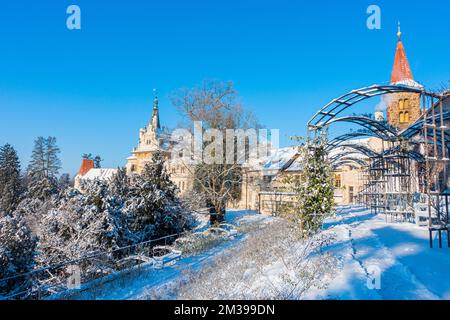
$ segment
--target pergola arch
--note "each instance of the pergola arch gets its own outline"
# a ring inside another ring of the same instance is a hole
[[[329,152],[336,149],[340,148],[345,149],[351,149],[368,157],[369,158],[376,157],[380,157],[381,155],[375,151],[371,149],[370,148],[360,144],[348,143],[344,143],[346,144],[342,144],[331,146],[327,151]]]
[[[371,85],[373,86],[366,87],[351,91],[335,99],[334,99],[318,111],[307,123],[309,130],[320,130],[326,126],[335,118],[345,110],[364,100],[375,97],[395,93],[416,93],[427,96],[438,98],[439,96],[433,93],[425,91],[422,87],[414,87],[402,85]]]
[[[351,132],[343,134],[334,138],[330,141],[329,141],[328,145],[337,145],[343,142],[349,141],[350,140],[354,140],[364,138],[377,137],[377,135],[371,131],[367,130],[359,130],[357,131]]]
[[[372,212],[386,214],[386,221],[389,214],[392,220],[398,217],[408,220],[417,213],[422,214],[424,201],[427,199],[429,235],[431,247],[433,239],[433,232],[438,232],[440,244],[442,231],[449,233],[450,223],[450,181],[449,177],[450,167],[450,113],[447,99],[450,97],[450,90],[435,93],[426,90],[421,86],[393,85],[374,85],[349,92],[331,101],[317,112],[306,124],[312,143],[319,146],[322,141],[327,141],[328,127],[334,123],[341,122],[354,123],[364,128],[355,132],[342,134],[328,141],[326,148],[331,166],[335,169],[344,166],[362,169],[358,177],[361,183],[357,196],[359,202],[370,208]],[[344,111],[368,99],[396,93],[414,93],[420,96],[421,117],[403,131],[392,128],[383,121],[377,121],[369,117],[355,116],[345,116]],[[363,137],[375,137],[382,140],[381,151],[376,151],[356,140]],[[415,197],[416,192],[420,193],[423,197]],[[336,150],[342,147],[342,153]],[[416,203],[420,208],[416,209]]]
[[[357,168],[365,167],[369,164],[364,160],[359,158],[346,155],[343,156],[335,159],[331,161],[330,161],[333,168],[337,169],[338,168],[347,165],[352,165],[352,167]]]
[[[344,116],[346,117],[335,118],[331,120],[327,123],[327,127],[334,123],[340,122],[344,122],[353,123],[358,125],[373,133],[375,136],[387,141],[397,141],[397,133],[395,129],[384,123],[368,117],[360,116]]]

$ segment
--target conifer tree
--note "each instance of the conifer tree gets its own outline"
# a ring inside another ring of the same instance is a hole
[[[146,164],[141,174],[134,177],[130,187],[129,196],[126,205],[126,211],[131,219],[131,228],[135,235],[135,241],[144,241],[166,235],[180,232],[186,228],[189,228],[191,221],[189,215],[177,196],[178,190],[167,172],[161,152],[157,152],[153,155],[151,163]]]
[[[326,137],[320,137],[314,142],[309,140],[299,147],[300,157],[302,160],[302,174],[295,176],[289,176],[284,179],[291,191],[295,193],[295,202],[284,206],[283,211],[283,215],[300,228],[302,234],[306,237],[317,231],[321,226],[324,219],[331,214],[334,206],[334,189],[332,181],[332,169],[327,158],[326,149]]]
[[[29,280],[26,276],[14,278],[9,280],[1,280],[7,278],[30,271],[34,266],[34,259],[36,243],[36,239],[22,217],[14,215],[0,217],[0,295],[6,295],[15,292],[19,292],[29,285]]]
[[[72,180],[71,182],[70,175],[67,173],[65,173],[61,175],[58,182],[58,186],[60,190],[65,190],[71,186],[72,184]]]
[[[22,188],[21,185],[20,168],[20,164],[18,156],[16,152],[12,146],[8,144],[0,147],[0,215],[11,213],[15,209],[19,202]]]
[[[45,199],[57,192],[57,187],[58,183],[57,177],[61,164],[58,155],[60,151],[56,144],[56,138],[50,136],[46,139],[42,137],[38,137],[35,141],[35,145],[32,154],[31,160],[28,169],[28,188],[31,196],[40,199]]]
[[[121,167],[123,168],[118,168],[116,173],[113,176],[111,180],[109,185],[111,194],[112,195],[121,199],[125,199],[128,195],[129,190],[130,186],[130,180],[127,174],[126,169],[126,168]]]

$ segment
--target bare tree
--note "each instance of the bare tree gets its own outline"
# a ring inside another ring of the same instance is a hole
[[[203,126],[202,130],[211,129],[223,130],[230,129],[240,129],[259,128],[258,122],[252,113],[244,109],[232,82],[223,82],[215,80],[209,80],[204,82],[198,87],[180,89],[172,94],[171,100],[174,105],[187,121],[186,128],[192,131],[194,121],[201,121]],[[192,167],[185,165],[194,177],[194,189],[204,193],[217,214],[216,218],[219,222],[224,219],[225,208],[228,202],[239,198],[242,175],[241,165],[236,161],[231,164],[225,162],[221,163],[207,164],[203,162]],[[213,152],[222,152],[222,159],[226,159],[225,152],[226,147]],[[233,144],[233,159],[236,159],[237,151]],[[225,138],[222,145],[226,146]]]

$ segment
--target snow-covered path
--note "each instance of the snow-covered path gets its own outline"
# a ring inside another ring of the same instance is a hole
[[[365,209],[354,207],[340,207],[336,218],[330,219],[324,224],[324,233],[331,233],[335,235],[337,241],[323,250],[333,253],[339,260],[339,269],[327,289],[310,292],[307,297],[311,299],[450,299],[450,249],[429,249],[428,244],[428,230],[408,223],[386,223],[383,217],[372,215]],[[380,287],[372,289],[370,281],[378,272],[380,276]]]
[[[325,288],[308,290],[301,298],[308,299],[450,299],[450,249],[429,248],[428,239],[428,230],[409,223],[386,223],[383,216],[377,216],[360,207],[339,207],[337,216],[325,221],[322,233],[332,236],[333,240],[328,246],[322,248],[323,253],[331,253],[339,262],[332,266],[331,278],[323,278],[323,283],[328,284]],[[244,240],[245,235],[225,242],[199,255],[183,258],[171,266],[167,266],[161,269],[143,268],[138,274],[127,276],[88,290],[70,298],[93,299],[124,299],[175,298],[169,293],[177,290],[178,286],[198,286],[203,284],[185,278],[187,271],[196,273],[210,265],[215,258],[229,252]],[[257,226],[275,221],[271,218],[248,212],[235,211],[226,214],[230,224],[243,219]],[[379,287],[372,281],[378,273],[380,277]],[[275,269],[276,263],[270,266]]]

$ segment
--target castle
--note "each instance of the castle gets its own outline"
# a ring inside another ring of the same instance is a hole
[[[283,176],[301,173],[301,160],[295,147],[278,149],[269,156],[252,163],[245,163],[243,170],[243,177],[241,187],[241,198],[230,206],[237,208],[258,210],[269,213],[276,211],[279,204],[283,201],[276,197],[283,197]],[[160,122],[158,97],[154,97],[152,115],[146,127],[140,129],[137,147],[132,150],[132,155],[127,158],[126,167],[128,174],[140,174],[146,163],[150,162],[155,151],[160,150],[167,159],[167,167],[172,179],[182,194],[192,190],[194,184],[193,171],[189,164],[182,161],[170,159],[170,151],[174,144],[170,140],[168,132],[162,129]],[[419,93],[391,93],[386,100],[386,114],[388,124],[400,130],[407,128],[421,116]],[[350,166],[345,166],[335,171],[335,202],[339,204],[351,203],[355,201],[355,197],[363,188],[360,178],[361,170]],[[421,85],[414,80],[401,38],[400,26],[397,35],[398,39],[390,82],[393,86],[400,84],[420,87]],[[378,138],[373,137],[353,142],[369,147],[376,151],[381,151],[382,141]],[[112,171],[86,170],[81,167],[78,179],[98,177],[105,175],[111,175]],[[375,115],[376,121],[384,121],[384,114],[378,110]]]

